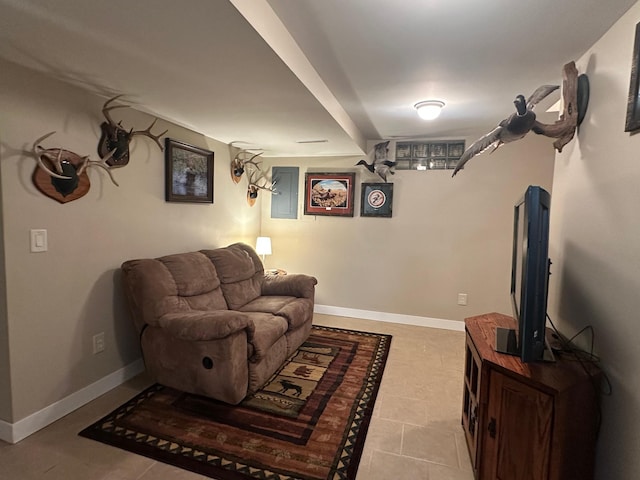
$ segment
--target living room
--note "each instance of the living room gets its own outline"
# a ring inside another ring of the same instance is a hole
[[[119,266],[124,260],[223,246],[240,240],[252,245],[259,234],[272,237],[273,254],[265,258],[266,267],[311,274],[318,278],[316,298],[317,311],[350,317],[382,316],[384,320],[463,330],[463,318],[492,311],[511,313],[508,291],[513,204],[530,184],[543,186],[552,193],[550,256],[553,262],[548,314],[568,337],[590,324],[595,330],[595,349],[612,384],[613,395],[603,397],[603,424],[597,452],[597,478],[635,478],[640,467],[635,451],[640,438],[636,430],[640,401],[638,380],[626,372],[640,360],[632,306],[639,285],[637,243],[640,236],[635,213],[639,194],[634,182],[640,172],[634,158],[639,138],[624,132],[635,25],[640,19],[640,7],[637,3],[576,62],[579,71],[589,74],[591,93],[587,115],[574,140],[556,155],[550,139],[533,135],[475,160],[452,180],[448,172],[396,171],[393,215],[391,219],[314,217],[303,215],[300,207],[297,220],[271,219],[269,196],[261,191],[257,206],[247,206],[245,189],[229,181],[228,166],[231,160],[229,145],[162,120],[158,125],[171,138],[214,151],[214,205],[193,205],[164,202],[164,154],[151,142],[138,138],[132,144],[132,161],[125,168],[112,171],[120,185],[116,188],[102,172],[91,171],[92,188],[85,198],[62,206],[42,196],[30,182],[35,163],[29,152],[34,139],[56,129],[46,146],[58,146],[58,137],[74,146],[63,145],[84,156],[95,151],[104,99],[63,82],[2,60],[0,77],[2,212],[3,311],[0,323],[0,439],[18,441],[66,410],[65,401],[80,405],[142,370],[138,340],[119,290]],[[360,156],[322,158],[264,158],[264,166],[299,166],[301,175],[306,171],[354,171],[358,184],[373,179],[355,165]],[[47,229],[49,252],[36,254],[29,253],[29,229]],[[132,108],[117,111],[125,125],[148,125],[153,117]],[[105,332],[105,352],[92,354],[92,336]],[[467,146],[485,132],[479,129],[464,136]],[[457,293],[468,293],[468,305],[457,306]]]

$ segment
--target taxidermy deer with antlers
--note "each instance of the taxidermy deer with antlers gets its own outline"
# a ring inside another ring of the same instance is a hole
[[[115,109],[122,108],[129,108],[129,105],[110,105],[115,101],[124,95],[118,95],[104,102],[102,112],[106,120],[101,125],[102,135],[98,145],[98,153],[101,157],[105,157],[109,152],[114,151],[108,162],[109,166],[124,166],[128,164],[129,160],[129,145],[134,136],[138,135],[150,137],[157,144],[161,151],[164,150],[159,140],[161,136],[167,133],[168,129],[157,135],[152,134],[151,131],[158,119],[156,118],[147,129],[134,131],[133,128],[127,130],[122,126],[122,122],[115,122],[111,116],[110,112]]]
[[[46,149],[39,144],[51,136],[56,132],[51,132],[34,141],[32,152],[38,163],[32,177],[35,186],[44,194],[61,203],[66,203],[84,196],[90,188],[90,182],[86,172],[89,167],[96,166],[105,170],[114,184],[119,187],[110,169],[119,167],[115,165],[108,165],[113,156],[115,149],[99,160],[91,160],[88,155],[83,157],[73,152],[60,148],[50,148]]]
[[[256,174],[258,170],[253,170],[248,173],[247,201],[250,206],[254,206],[258,196],[259,190],[264,190],[272,193],[273,194],[278,194],[275,187],[275,181],[268,179],[265,172],[260,171],[260,174],[254,180],[254,174]]]
[[[260,170],[259,164],[253,160],[263,153],[261,152],[254,154],[245,150],[240,150],[234,157],[231,163],[231,178],[234,183],[239,183],[248,165],[253,165],[256,169]]]
[[[248,184],[247,191],[247,202],[251,207],[255,204],[260,190],[270,191],[273,195],[278,193],[275,188],[275,182],[268,178],[265,171],[264,173],[260,166],[260,162],[256,160],[263,152],[253,153],[246,150],[240,150],[233,158],[230,165],[230,172],[232,181],[237,184],[240,182],[245,172],[247,173]]]

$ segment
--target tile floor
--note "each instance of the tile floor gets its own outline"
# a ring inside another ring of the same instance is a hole
[[[315,314],[314,324],[362,330],[393,335],[390,353],[356,480],[474,480],[460,423],[463,374],[464,334],[460,332]],[[78,432],[132,397],[151,383],[141,374],[42,430],[12,446],[0,441],[0,480],[192,480],[207,478],[78,436]]]

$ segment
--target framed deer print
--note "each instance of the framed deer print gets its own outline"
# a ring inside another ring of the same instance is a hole
[[[214,152],[203,149],[170,139],[165,138],[165,198],[167,202],[213,203]]]
[[[353,217],[354,213],[354,192],[355,172],[337,173],[314,173],[305,173],[305,198],[304,215],[320,215]]]

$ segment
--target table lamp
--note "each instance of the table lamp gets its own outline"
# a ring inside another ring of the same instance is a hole
[[[271,241],[271,237],[261,237],[263,236],[257,238],[256,245],[256,253],[261,256],[264,264],[265,259],[265,255],[272,255]]]

